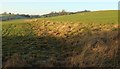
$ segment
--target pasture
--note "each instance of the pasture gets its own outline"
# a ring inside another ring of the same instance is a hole
[[[24,66],[33,67],[58,67],[62,66],[71,67],[110,67],[118,66],[118,46],[119,34],[118,29],[119,31],[118,18],[118,11],[113,10],[109,10],[107,11],[99,11],[80,13],[76,14],[59,16],[55,17],[31,19],[23,19],[7,21],[3,21],[2,24],[2,38],[3,62],[3,67],[26,67]]]

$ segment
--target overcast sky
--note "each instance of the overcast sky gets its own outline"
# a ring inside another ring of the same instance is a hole
[[[86,9],[87,10],[95,11],[100,10],[117,10],[118,8],[118,1],[120,0],[47,0],[49,1],[45,0],[18,0],[20,1],[16,0],[8,0],[10,1],[4,0],[0,0],[1,5],[0,6],[1,6],[0,11],[0,13],[5,12],[17,13],[24,14],[36,14],[40,15],[48,13],[52,11],[62,11],[60,10],[65,9],[67,11],[81,11]]]

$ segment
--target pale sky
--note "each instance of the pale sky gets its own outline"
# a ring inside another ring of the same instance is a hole
[[[40,15],[48,13],[52,11],[62,11],[60,10],[65,9],[67,11],[81,11],[86,9],[87,10],[95,11],[100,10],[117,10],[118,8],[118,1],[120,0],[8,0],[10,1],[6,0],[0,0],[0,13],[5,12],[17,13],[24,14],[35,14]]]
[[[0,0],[2,2],[118,2],[120,0]]]

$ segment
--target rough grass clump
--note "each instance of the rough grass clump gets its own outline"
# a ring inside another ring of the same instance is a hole
[[[93,17],[93,12],[91,13],[86,13],[83,15],[88,17],[81,18],[84,17],[80,15],[74,15],[62,16],[54,18],[34,19],[9,21],[10,22],[4,22],[2,26],[3,26],[2,32],[3,38],[2,36],[3,42],[2,40],[3,44],[2,46],[3,50],[3,67],[23,67],[27,66],[32,67],[78,67],[110,67],[119,66],[117,65],[118,55],[117,56],[118,48],[118,43],[119,37],[118,26],[116,23],[116,12],[112,13],[112,11],[108,11],[107,15],[107,11],[105,12],[95,12],[94,16]],[[101,14],[106,14],[106,17],[101,16]],[[112,15],[114,18],[109,19],[109,15],[110,17]],[[15,53],[20,53],[16,55]],[[115,30],[112,29],[116,28],[115,29]],[[67,19],[70,18],[69,20]],[[113,21],[108,21],[111,20]]]

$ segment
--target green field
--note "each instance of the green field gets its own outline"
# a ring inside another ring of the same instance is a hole
[[[83,67],[89,67],[93,66],[94,67],[98,66],[102,67],[111,66],[118,66],[117,63],[118,41],[117,37],[119,37],[118,32],[119,28],[118,27],[118,11],[112,10],[108,10],[110,11],[98,11],[81,13],[69,15],[60,16],[47,18],[23,19],[7,21],[3,21],[2,24],[2,40],[3,60],[3,67],[7,67],[16,66],[20,67],[24,66],[37,67],[45,66],[50,67],[58,66]]]
[[[69,15],[65,16],[67,15],[57,17],[47,18],[48,19],[55,21],[68,22],[73,22],[86,23],[117,23],[118,21],[118,11],[113,11],[115,10],[111,11],[113,10],[109,11],[101,11],[87,12],[77,14]]]

